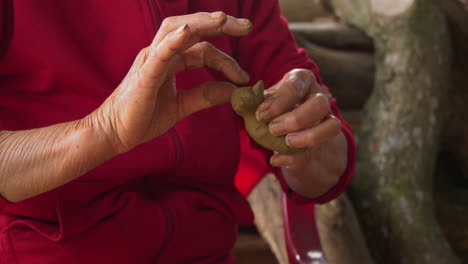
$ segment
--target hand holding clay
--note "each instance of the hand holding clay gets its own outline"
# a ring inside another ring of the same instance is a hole
[[[245,127],[248,133],[256,143],[268,149],[284,154],[290,154],[303,151],[306,149],[304,148],[291,148],[286,143],[285,136],[275,136],[271,134],[268,128],[268,124],[258,121],[255,114],[258,107],[264,100],[264,85],[263,81],[259,81],[252,87],[243,87],[234,90],[231,100],[232,105],[235,112],[243,117],[245,123]]]
[[[244,118],[247,132],[257,143],[266,148],[278,152],[271,157],[270,162],[272,166],[295,168],[304,168],[310,166],[311,162],[321,155],[321,146],[335,139],[341,133],[341,123],[331,112],[330,102],[332,97],[330,93],[319,84],[311,71],[303,69],[295,69],[284,75],[283,79],[263,92],[263,83],[259,82],[255,86],[236,89],[232,95],[231,100],[234,110]]]

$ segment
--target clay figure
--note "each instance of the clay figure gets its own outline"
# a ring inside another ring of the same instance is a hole
[[[264,100],[264,85],[263,81],[259,81],[252,87],[242,87],[234,90],[231,99],[231,103],[233,108],[236,113],[243,117],[246,129],[251,138],[260,145],[270,150],[276,151],[283,154],[291,154],[303,151],[306,149],[304,148],[291,148],[286,143],[285,136],[275,136],[271,134],[268,128],[268,123],[264,123],[257,120],[255,114],[258,107]]]

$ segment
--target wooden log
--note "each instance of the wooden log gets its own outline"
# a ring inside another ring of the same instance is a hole
[[[324,251],[329,263],[352,264],[368,264],[373,263],[371,259],[355,214],[353,208],[345,196],[337,200],[321,206],[317,208],[317,221],[319,229],[319,233]],[[283,217],[282,216],[281,187],[273,174],[268,174],[255,188],[249,196],[248,199],[255,215],[255,222],[259,231],[270,246],[277,259],[280,264],[285,264],[289,263],[287,255],[284,233]]]
[[[282,215],[281,187],[275,176],[272,174],[267,174],[256,186],[248,197],[248,200],[251,206],[255,216],[255,223],[261,235],[268,243],[272,251],[280,264],[289,264],[285,241],[283,218]]]
[[[361,221],[372,252],[377,263],[460,263],[447,242],[434,216],[432,189],[434,166],[439,146],[439,138],[447,113],[446,96],[448,91],[451,48],[445,18],[430,0],[331,0],[336,12],[343,19],[363,29],[373,38],[376,51],[376,78],[373,92],[367,103],[364,119],[358,138],[358,159],[356,176],[350,193]]]
[[[320,69],[320,73],[326,85],[330,87],[332,94],[336,97],[341,108],[346,109],[361,109],[371,92],[374,82],[374,72],[375,74],[374,58],[372,54],[364,52],[335,50],[321,47],[303,39],[298,35],[296,39],[299,46],[303,47],[308,53],[311,58],[316,62]]]
[[[352,50],[360,50],[372,52],[373,48],[372,40],[364,33],[358,29],[342,23],[337,22],[336,19],[320,19],[313,22],[297,22],[289,23],[290,30],[297,36],[299,36],[315,44],[329,48]]]
[[[312,0],[308,1],[300,0],[280,0],[280,4],[282,11],[282,15],[286,17],[289,21],[293,22],[304,21],[311,21],[317,18],[322,17],[333,16],[333,13],[327,8],[326,1],[322,0]]]
[[[320,205],[316,206],[317,221],[323,248],[329,263],[350,264],[369,264],[374,263],[371,257],[353,207],[346,194],[324,205]]]

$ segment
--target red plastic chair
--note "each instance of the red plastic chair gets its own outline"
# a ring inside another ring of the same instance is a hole
[[[283,191],[282,195],[283,215],[286,243],[286,247],[290,264],[327,264],[321,245],[316,222],[314,204],[299,205],[292,201]],[[241,136],[241,144],[242,152],[238,171],[235,178],[235,183],[238,188],[246,197],[264,175],[269,172],[269,168],[266,163],[262,154],[259,152],[250,148],[248,138],[245,134]]]
[[[321,245],[316,222],[314,204],[299,205],[287,197],[283,191],[282,197],[283,207],[283,216],[285,232],[286,245],[290,264],[327,264]]]

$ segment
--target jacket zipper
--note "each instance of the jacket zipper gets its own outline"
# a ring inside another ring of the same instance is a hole
[[[180,141],[182,141],[181,140],[175,128],[171,128],[169,131],[169,133],[171,136],[172,140],[174,144],[175,152],[175,156],[174,169],[177,169],[181,164],[184,157],[184,152],[183,147]]]
[[[175,168],[179,167],[182,161],[183,157],[183,148],[180,142],[180,138],[174,128],[170,128],[169,133],[174,143],[175,150],[176,154],[175,155],[175,159],[174,168]],[[150,12],[152,22],[154,27],[155,33],[157,33],[157,31],[162,19],[160,11],[155,0],[147,0],[148,7]]]
[[[162,253],[164,252],[169,245],[171,239],[173,235],[173,224],[174,220],[170,210],[161,204],[160,206],[165,217],[166,225],[164,239],[158,253],[153,260],[153,263],[158,263]],[[182,160],[183,154],[183,149],[178,135],[174,128],[172,128],[168,131],[174,144],[175,153],[175,157],[174,168],[178,168]],[[147,0],[148,7],[154,29],[155,35],[158,31],[159,25],[162,21],[162,18],[159,9],[157,5],[156,0]],[[151,36],[151,40],[152,38],[155,36]]]

